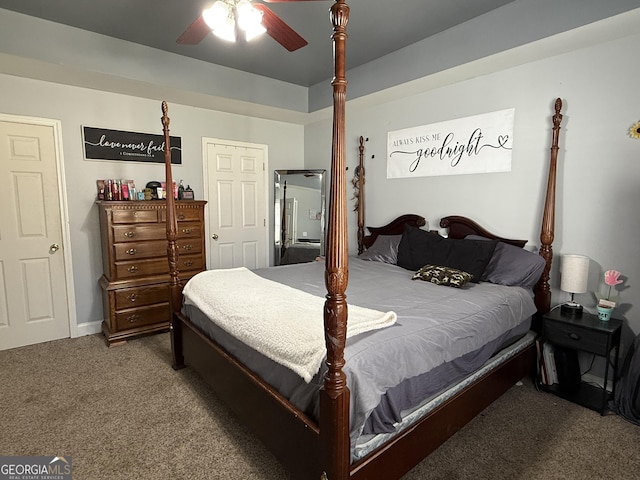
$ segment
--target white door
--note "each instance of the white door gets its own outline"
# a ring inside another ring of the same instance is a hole
[[[266,146],[204,139],[206,189],[208,196],[208,239],[209,269],[228,268],[244,266],[250,269],[262,268],[268,266],[268,210],[266,182],[267,172]]]
[[[0,350],[63,338],[70,336],[69,310],[59,190],[58,183],[56,138],[53,126],[14,122],[0,121]]]

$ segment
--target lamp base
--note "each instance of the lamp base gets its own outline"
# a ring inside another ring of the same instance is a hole
[[[583,312],[583,306],[575,302],[567,302],[561,305],[561,315],[568,317],[574,318],[581,317]]]

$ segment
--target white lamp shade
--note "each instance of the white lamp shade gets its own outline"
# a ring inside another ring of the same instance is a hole
[[[587,290],[589,263],[589,258],[582,255],[568,254],[562,256],[561,271],[561,285],[560,287],[562,291],[573,293],[585,293]]]

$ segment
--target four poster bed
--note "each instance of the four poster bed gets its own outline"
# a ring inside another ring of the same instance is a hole
[[[361,257],[348,257],[345,143],[345,31],[349,10],[344,0],[337,0],[331,9],[335,51],[334,108],[330,198],[325,261],[249,271],[243,269],[213,270],[198,275],[184,287],[184,303],[177,264],[175,205],[171,195],[167,200],[167,232],[172,312],[171,332],[173,367],[191,366],[256,434],[296,479],[394,479],[402,476],[535,367],[535,351],[531,320],[550,308],[549,272],[552,258],[556,170],[561,102],[556,100],[549,172],[541,236],[540,257],[522,249],[526,241],[497,237],[468,218],[453,216],[441,219],[441,226],[449,229],[447,239],[420,229],[426,221],[418,215],[403,215],[385,226],[364,231],[364,183],[363,152],[361,139],[358,191],[358,241]],[[484,267],[466,278],[469,285],[459,289],[412,280],[423,273],[421,252],[425,243],[460,247],[467,253],[470,245],[483,252]],[[498,248],[521,252],[540,260],[535,286],[487,281],[482,271],[496,259]],[[259,303],[261,320],[275,314],[273,323],[258,327],[258,319],[246,320],[242,311],[220,314],[219,305],[239,303],[238,293]],[[306,329],[298,339],[289,327],[309,314],[303,307],[318,312],[322,345],[318,361],[318,345],[307,341]],[[251,330],[261,342],[269,325],[281,331],[274,346],[254,345]],[[288,306],[300,307],[291,320],[276,308],[281,297]],[[169,121],[167,107],[163,101],[164,144],[169,146]],[[169,151],[165,152],[167,185],[173,183]],[[224,275],[237,276],[242,287],[223,288],[232,278]],[[378,259],[393,242],[393,259]],[[483,329],[465,320],[476,315]],[[487,330],[492,332],[477,344],[468,339],[484,336]],[[345,291],[350,283],[348,313]],[[444,340],[444,344],[434,344],[433,335]],[[286,337],[301,349],[291,349]],[[222,296],[206,298],[210,291]],[[302,356],[302,364],[292,361]]]

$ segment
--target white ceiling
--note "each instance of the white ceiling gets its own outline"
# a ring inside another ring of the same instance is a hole
[[[332,67],[331,26],[329,16],[330,0],[277,3],[269,3],[268,7],[285,21],[310,43],[296,52],[289,52],[266,35],[250,43],[229,44],[209,34],[198,46],[177,45],[176,39],[213,0],[0,0],[0,8],[14,11],[208,62],[304,86],[310,86],[328,80],[333,74]],[[347,56],[349,68],[353,68],[394,52],[402,48],[509,3],[514,0],[347,0],[351,12],[348,28]]]

